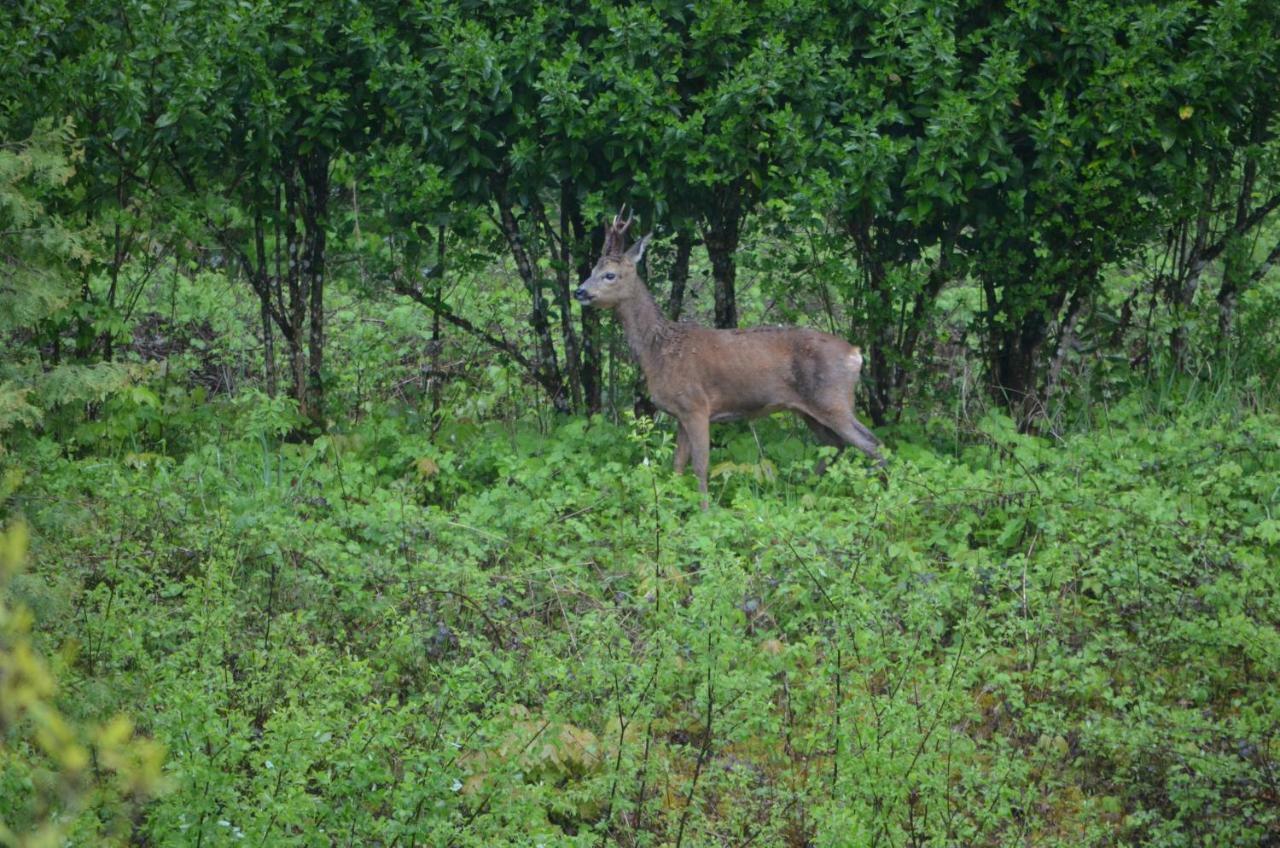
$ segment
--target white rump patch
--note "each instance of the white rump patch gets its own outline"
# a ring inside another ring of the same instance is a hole
[[[853,352],[849,355],[848,360],[851,368],[855,371],[860,371],[864,361],[860,348],[854,347]]]

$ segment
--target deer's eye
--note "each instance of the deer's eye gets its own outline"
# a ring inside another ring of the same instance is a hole
[[[613,272],[607,272],[604,276],[606,280],[613,280],[616,278],[616,274]]]

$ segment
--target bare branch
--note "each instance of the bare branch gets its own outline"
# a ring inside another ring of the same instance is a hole
[[[495,349],[507,356],[523,368],[541,385],[549,392],[554,393],[558,388],[542,374],[534,363],[530,360],[512,343],[491,333],[452,311],[438,297],[424,293],[421,289],[393,277],[392,282],[394,292],[408,297],[418,303],[431,309],[443,319],[467,333],[481,339]]]

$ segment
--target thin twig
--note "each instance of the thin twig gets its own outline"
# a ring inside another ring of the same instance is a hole
[[[680,848],[688,817],[692,808],[693,800],[700,774],[709,754],[713,737],[714,699],[714,687],[712,645],[714,629],[709,627],[707,637],[707,707],[703,743],[695,767],[694,773],[679,824],[675,848]]]

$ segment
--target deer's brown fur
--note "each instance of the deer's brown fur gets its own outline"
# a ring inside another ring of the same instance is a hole
[[[618,215],[606,229],[605,250],[589,277],[574,294],[582,304],[615,310],[632,353],[643,370],[652,402],[679,421],[674,469],[680,474],[691,459],[706,506],[710,422],[758,417],[782,410],[792,410],[804,419],[820,442],[841,448],[851,444],[883,466],[877,438],[853,415],[852,400],[863,362],[860,349],[831,334],[799,327],[764,327],[730,330],[710,329],[689,322],[671,322],[662,313],[636,270],[650,237],[646,236],[626,251],[625,232],[631,222]]]

